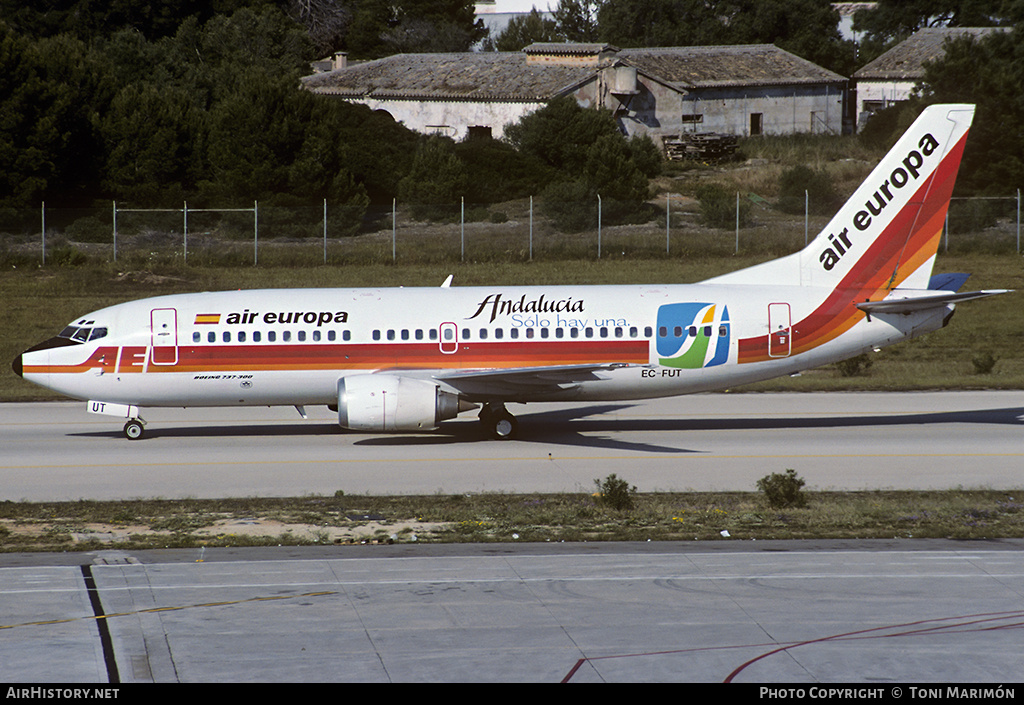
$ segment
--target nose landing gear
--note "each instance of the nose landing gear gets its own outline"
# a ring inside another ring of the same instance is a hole
[[[144,436],[145,430],[145,423],[140,419],[130,419],[125,425],[123,429],[123,433],[128,440],[139,440]]]

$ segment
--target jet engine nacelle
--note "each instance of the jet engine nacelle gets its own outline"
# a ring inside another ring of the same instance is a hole
[[[458,395],[441,390],[438,385],[426,380],[383,374],[363,374],[341,378],[338,383],[338,406],[339,424],[347,429],[376,432],[411,431],[433,429],[440,421],[453,418],[461,411],[474,407],[470,404],[461,403]]]

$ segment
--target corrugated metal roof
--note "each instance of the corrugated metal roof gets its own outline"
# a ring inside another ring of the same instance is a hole
[[[734,87],[748,85],[767,85],[833,83],[846,81],[844,77],[770,44],[750,45],[623,49],[617,57],[649,74],[682,88]]]
[[[946,40],[970,34],[979,38],[994,31],[1005,31],[1004,28],[994,27],[972,28],[958,27],[954,28],[942,27],[940,28],[924,28],[855,72],[852,78],[861,79],[913,80],[921,79],[924,74],[923,64],[927,61],[933,61],[945,55],[944,44]]]

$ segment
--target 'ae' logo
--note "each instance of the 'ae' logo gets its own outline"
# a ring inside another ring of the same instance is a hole
[[[661,305],[658,312],[656,345],[660,365],[679,368],[700,368],[721,365],[727,361],[729,352],[730,328],[728,309],[724,305],[708,303],[691,302]]]

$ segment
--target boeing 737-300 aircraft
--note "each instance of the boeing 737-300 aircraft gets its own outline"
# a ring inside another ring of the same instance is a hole
[[[55,337],[34,346],[15,359],[13,369],[25,379],[86,402],[89,411],[128,419],[123,431],[129,440],[143,437],[145,426],[139,412],[146,407],[289,405],[326,405],[337,411],[340,427],[363,431],[400,432],[426,430],[476,407],[486,432],[499,439],[515,436],[516,420],[505,408],[506,403],[640,399],[718,390],[821,366],[939,329],[948,323],[956,303],[1006,291],[994,290],[957,293],[967,275],[931,275],[945,217],[975,106],[935,105],[926,109],[817,237],[801,252],[692,285],[461,287],[420,288],[251,290],[164,296],[116,305],[78,318]]]

